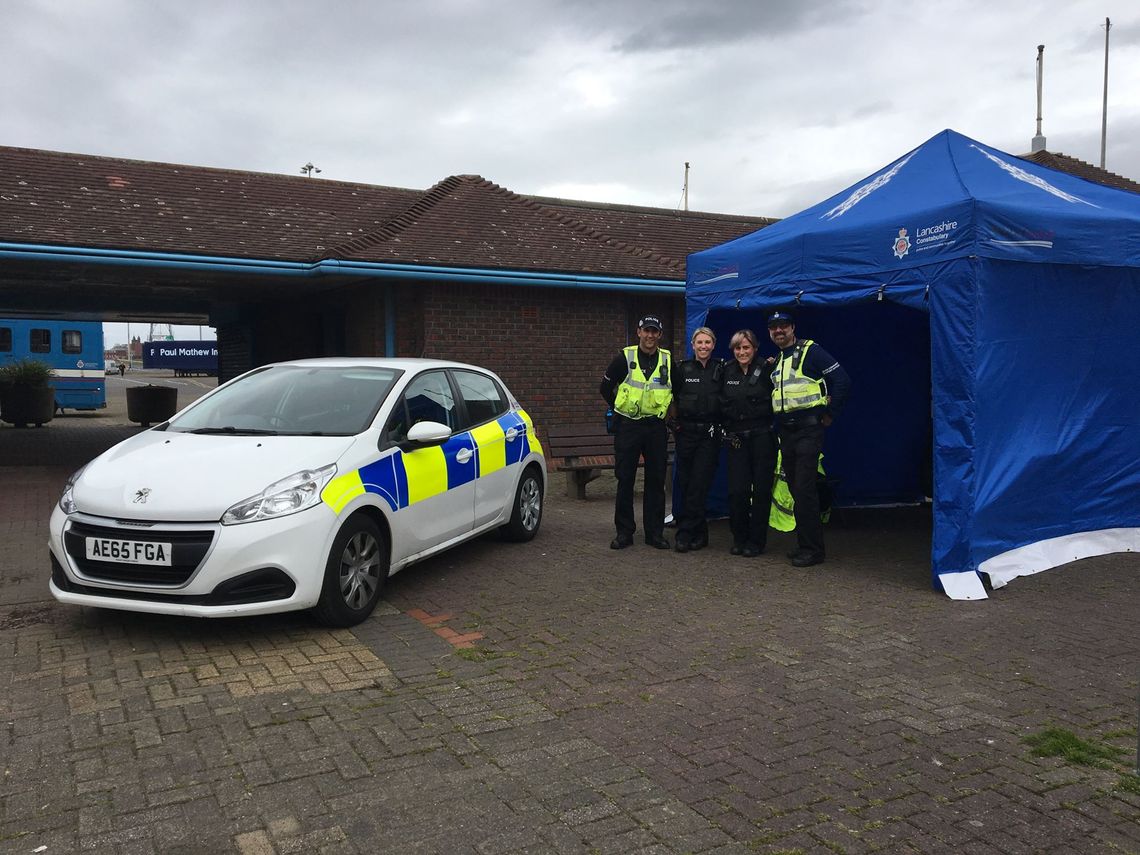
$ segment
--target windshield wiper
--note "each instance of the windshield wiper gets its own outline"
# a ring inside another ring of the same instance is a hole
[[[249,428],[238,428],[234,426],[226,426],[222,427],[205,427],[189,431],[192,434],[225,435],[263,435],[274,436],[278,435],[278,431],[274,430],[269,430]]]

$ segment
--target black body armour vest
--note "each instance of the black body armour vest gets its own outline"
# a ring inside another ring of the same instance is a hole
[[[723,362],[716,360],[704,367],[694,358],[680,363],[673,387],[678,416],[681,420],[694,422],[711,423],[718,421],[720,410],[720,391],[724,368]]]
[[[771,397],[772,389],[767,366],[754,362],[749,365],[749,373],[746,377],[741,371],[739,364],[734,361],[725,368],[723,389],[724,415],[726,423],[739,422],[754,426],[771,421],[773,414]]]

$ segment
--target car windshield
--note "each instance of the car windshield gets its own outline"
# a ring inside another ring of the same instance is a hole
[[[355,435],[369,427],[402,370],[374,366],[323,366],[279,365],[265,368],[222,388],[170,422],[168,431],[225,435]]]

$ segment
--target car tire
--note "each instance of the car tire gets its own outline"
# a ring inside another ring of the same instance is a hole
[[[524,471],[515,493],[510,521],[501,528],[505,539],[516,542],[526,542],[534,538],[541,523],[543,504],[543,482],[538,467],[531,466]]]
[[[335,538],[327,560],[321,594],[313,613],[317,620],[326,626],[347,627],[359,624],[371,614],[379,600],[389,569],[389,555],[386,540],[379,526],[366,516],[357,513],[346,521]]]

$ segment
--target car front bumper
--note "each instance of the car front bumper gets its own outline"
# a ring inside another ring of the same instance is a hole
[[[49,548],[52,560],[51,593],[58,601],[69,604],[161,614],[207,617],[226,617],[290,611],[313,607],[319,598],[329,549],[339,520],[323,503],[296,514],[234,526],[217,523],[156,523],[144,526],[78,513],[66,515],[57,506],[50,521]],[[173,540],[190,532],[210,535],[204,554],[188,572],[188,578],[170,583],[150,578],[139,581],[128,577],[139,565],[95,565],[85,560],[77,545],[83,541],[71,529],[96,530],[123,540]]]

